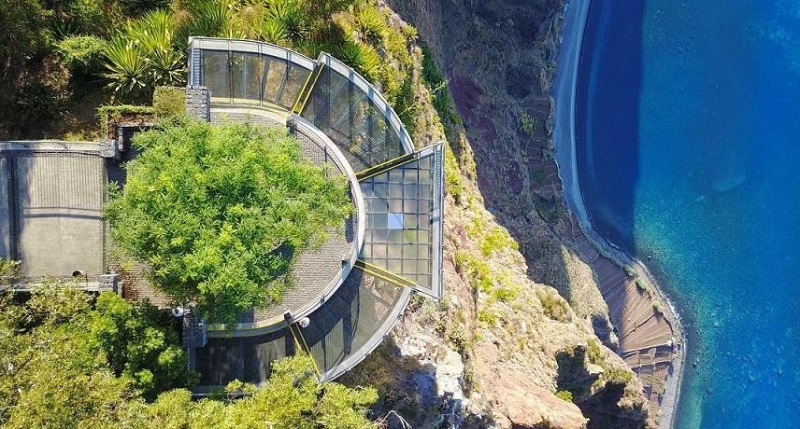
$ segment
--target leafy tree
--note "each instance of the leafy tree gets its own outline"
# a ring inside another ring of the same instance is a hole
[[[44,68],[42,63],[47,54],[47,49],[52,41],[52,35],[48,27],[48,12],[38,1],[21,0],[17,1],[4,2],[0,8],[0,73],[0,135],[0,139],[15,137],[20,128],[25,129],[30,124],[33,113],[43,110],[47,117],[50,112],[45,108],[54,100],[44,83],[34,79],[28,80],[30,75],[35,75],[37,70]]]
[[[0,340],[4,346],[0,348],[0,426],[13,428],[44,427],[70,428],[78,426],[78,421],[89,427],[101,427],[104,421],[118,419],[119,413],[124,413],[128,405],[136,405],[129,400],[137,396],[128,377],[115,377],[108,367],[103,353],[87,346],[89,339],[83,325],[90,316],[89,295],[70,287],[47,283],[24,304],[17,303],[9,291],[0,300]]]
[[[272,377],[263,388],[236,382],[228,386],[228,397],[223,400],[206,399],[192,402],[190,392],[184,389],[152,390],[153,396],[159,393],[155,402],[146,403],[130,370],[117,371],[112,367],[120,363],[144,362],[141,351],[153,349],[152,344],[161,342],[159,336],[137,327],[148,325],[149,316],[142,316],[135,307],[110,293],[100,294],[92,310],[91,295],[68,286],[48,282],[28,300],[8,292],[0,295],[0,427],[15,428],[46,427],[51,428],[150,428],[260,428],[269,427],[314,428],[352,428],[373,427],[366,417],[368,407],[378,399],[374,389],[350,389],[336,383],[319,383],[315,377],[310,357],[304,356],[283,359],[274,364]],[[148,370],[157,373],[156,367],[162,364],[162,357],[152,358]],[[244,393],[244,398],[233,401],[233,396]]]
[[[224,428],[260,429],[265,427],[286,428],[367,428],[375,426],[366,418],[367,408],[378,400],[375,389],[351,389],[337,383],[321,383],[316,380],[310,357],[298,356],[275,362],[269,382],[260,388],[237,382],[231,383],[227,389],[228,394],[245,393],[244,398],[233,401],[206,399],[193,403],[187,390],[175,390],[163,393],[148,409],[151,421],[159,427]]]
[[[188,360],[183,350],[178,346],[179,342],[176,332],[164,329],[158,325],[158,311],[154,306],[144,303],[135,306],[115,294],[103,293],[96,299],[96,309],[88,322],[91,346],[104,352],[111,371],[117,376],[124,375],[132,380],[133,386],[141,390],[145,399],[153,400],[158,392],[175,387],[182,387],[192,384],[196,380],[187,370]]]
[[[325,171],[302,158],[298,141],[280,129],[261,130],[247,125],[212,126],[206,123],[187,122],[170,126],[162,130],[139,134],[133,143],[144,150],[141,156],[127,166],[128,177],[124,190],[113,194],[105,209],[105,215],[111,224],[112,237],[133,257],[149,264],[152,269],[151,279],[155,286],[179,302],[195,302],[207,320],[231,322],[243,311],[279,302],[289,284],[289,271],[295,251],[324,242],[327,230],[341,223],[351,208],[344,180],[327,177]]]

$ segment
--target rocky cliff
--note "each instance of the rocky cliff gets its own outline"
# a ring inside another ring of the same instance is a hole
[[[396,411],[387,420],[394,425],[405,419],[416,427],[458,427],[614,428],[641,427],[648,423],[648,407],[641,383],[615,350],[619,345],[590,263],[578,249],[572,218],[563,207],[548,124],[552,104],[548,89],[555,70],[555,48],[561,1],[476,1],[400,0],[391,2],[390,22],[400,31],[408,21],[418,29],[418,43],[408,44],[415,60],[413,69],[415,94],[410,125],[418,146],[447,140],[449,150],[446,164],[445,297],[438,303],[423,299],[415,300],[390,339],[343,380],[350,384],[376,384],[382,392],[381,412]]]

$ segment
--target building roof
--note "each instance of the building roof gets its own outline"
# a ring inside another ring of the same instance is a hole
[[[23,142],[2,142],[0,146],[0,258],[21,261],[19,278],[15,279],[15,288],[24,289],[44,276],[70,278],[77,274],[79,286],[97,287],[98,276],[105,273],[104,247],[105,229],[101,216],[105,185],[105,160],[101,156],[101,145],[95,143]]]

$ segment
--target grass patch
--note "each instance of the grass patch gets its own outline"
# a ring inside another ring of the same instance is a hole
[[[573,397],[572,392],[571,392],[567,390],[559,390],[561,391],[557,391],[555,395],[559,398],[565,401],[572,403],[573,401]]]
[[[599,342],[593,339],[589,339],[587,347],[587,357],[590,363],[599,365],[603,360],[603,356],[601,348]]]
[[[545,316],[553,320],[564,323],[569,321],[570,319],[569,307],[565,300],[558,295],[555,291],[541,289],[537,289],[536,294],[542,305]]]

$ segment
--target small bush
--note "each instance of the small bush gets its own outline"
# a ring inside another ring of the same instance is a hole
[[[451,118],[450,112],[450,98],[447,90],[448,82],[443,75],[434,61],[432,53],[426,44],[421,44],[423,55],[422,61],[423,71],[423,78],[430,87],[433,98],[433,104],[439,115],[442,120],[449,119],[458,122]]]
[[[367,42],[374,45],[380,42],[384,37],[387,26],[386,23],[386,19],[378,8],[374,6],[366,6],[356,14],[356,28],[358,31]]]
[[[561,399],[568,402],[573,402],[573,397],[572,392],[566,390],[556,391],[556,396]]]
[[[445,146],[445,187],[448,193],[452,195],[457,205],[462,205],[464,202],[465,190],[462,181],[458,165],[453,151],[449,144]]]
[[[519,120],[518,129],[530,138],[534,138],[537,127],[537,119],[533,117],[526,112],[524,112],[520,115]]]
[[[568,303],[556,293],[551,291],[546,291],[542,289],[537,289],[536,293],[538,298],[539,298],[543,308],[545,316],[551,319],[562,323],[570,320]]]
[[[515,299],[519,294],[519,290],[512,288],[498,287],[492,291],[492,296],[499,301],[507,303]]]
[[[379,74],[382,60],[376,51],[368,45],[359,42],[347,41],[338,49],[337,55],[339,59],[350,66],[358,72],[365,78],[371,82],[375,82]]]
[[[165,119],[183,115],[186,110],[186,92],[185,88],[171,87],[157,87],[153,96],[153,109],[158,119]]]
[[[632,278],[636,277],[636,273],[632,266],[626,265],[623,268],[624,271],[627,277]]]
[[[653,304],[653,310],[657,317],[663,315],[663,309],[661,306],[660,302],[656,301],[654,301]]]
[[[483,255],[489,257],[492,253],[492,252],[504,249],[511,248],[515,250],[519,250],[519,245],[510,235],[505,229],[496,226],[490,230],[483,236],[480,244]]]
[[[544,183],[546,181],[547,177],[545,171],[541,169],[535,169],[533,173],[533,178],[536,183],[540,185]]]
[[[601,348],[599,342],[593,339],[588,340],[587,352],[587,356],[590,363],[595,364],[599,364],[603,361],[603,356]]]
[[[471,343],[467,337],[467,334],[461,324],[457,324],[448,334],[448,339],[454,347],[454,348],[458,353],[463,355],[470,347]]]
[[[104,40],[91,36],[71,36],[57,43],[56,48],[60,55],[65,66],[74,73],[88,74],[100,69],[105,45]]]
[[[642,293],[650,292],[649,291],[649,286],[644,280],[637,278],[635,281],[636,286],[638,291]]]
[[[490,326],[496,325],[499,319],[499,317],[496,312],[485,308],[481,308],[478,312],[478,320]]]
[[[605,369],[602,376],[602,380],[604,380],[608,383],[620,385],[625,384],[631,381],[633,377],[632,371],[628,370],[616,368]]]

